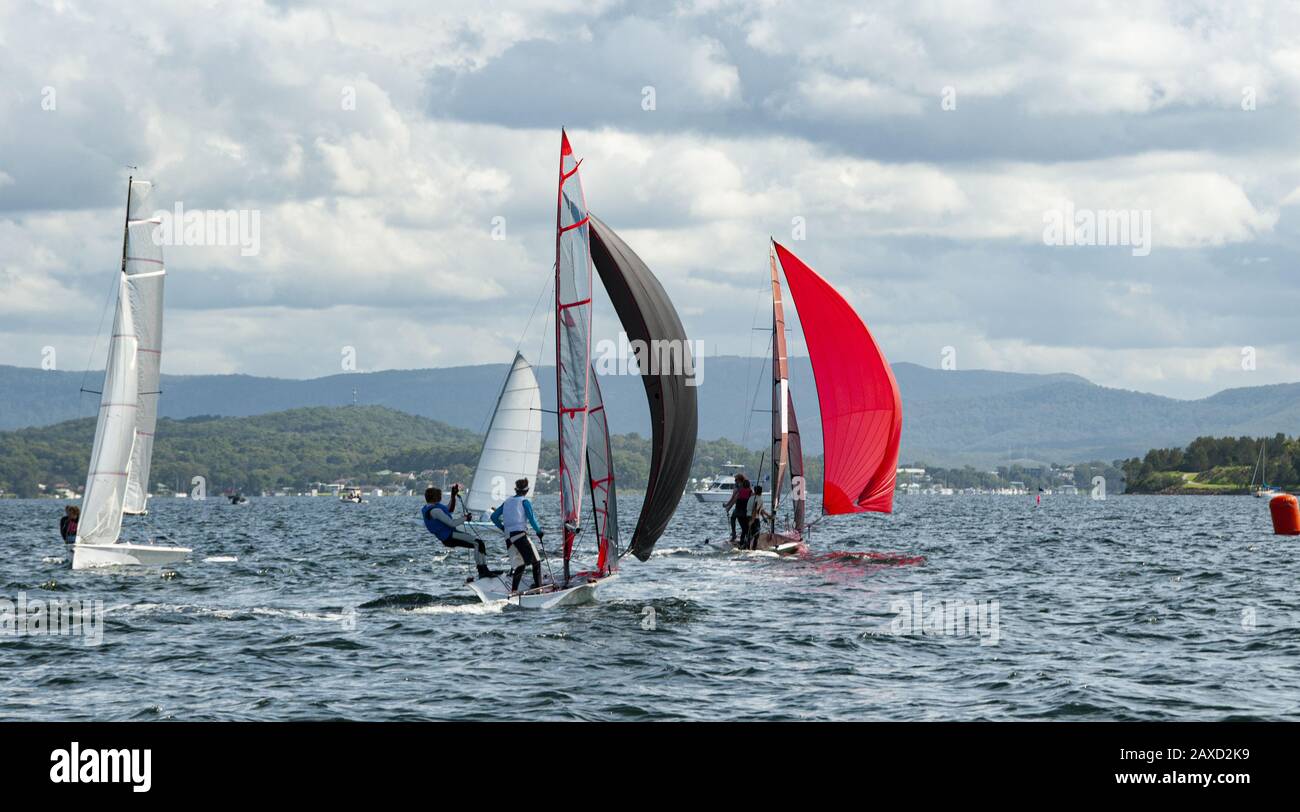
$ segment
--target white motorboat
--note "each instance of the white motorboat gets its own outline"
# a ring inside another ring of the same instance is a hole
[[[729,462],[723,465],[724,470],[706,481],[703,487],[693,492],[698,501],[724,503],[730,500],[735,490],[735,475],[744,473],[744,466]]]

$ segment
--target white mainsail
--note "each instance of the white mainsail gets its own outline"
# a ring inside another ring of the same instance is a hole
[[[151,217],[152,184],[145,181],[133,181],[130,188],[126,232],[124,272],[129,285],[129,301],[137,339],[138,407],[136,414],[134,450],[129,469],[124,509],[127,514],[145,514],[160,390],[160,370],[165,272],[161,247],[153,240],[153,231],[160,221]]]
[[[124,513],[141,513],[145,510],[157,407],[162,320],[164,270],[160,248],[153,242],[152,231],[157,222],[146,215],[151,189],[149,182],[129,180],[127,211],[113,331],[109,346],[96,430],[73,553],[73,569],[117,565],[161,565],[179,560],[192,551],[188,548],[119,543]]]
[[[472,512],[490,511],[514,493],[514,482],[526,476],[534,487],[540,458],[542,419],[540,389],[532,367],[521,354],[517,354],[499,397],[480,455],[465,505]]]
[[[114,544],[120,535],[135,434],[139,401],[138,394],[137,343],[130,300],[130,284],[126,275],[119,278],[118,298],[91,458],[84,492],[76,544]]]

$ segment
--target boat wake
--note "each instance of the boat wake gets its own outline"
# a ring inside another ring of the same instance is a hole
[[[493,614],[501,612],[509,605],[508,601],[501,600],[497,601],[468,603],[458,604],[437,604],[413,608],[408,611],[414,614],[466,614],[470,615],[487,614]]]
[[[385,609],[389,608],[404,609],[414,609],[434,604],[435,598],[427,593],[416,592],[414,593],[403,593],[383,596],[359,605],[358,609]]]
[[[706,541],[706,546],[698,548],[679,547],[661,548],[656,549],[651,553],[652,557],[666,557],[697,556],[716,555],[721,550],[707,543]]]
[[[360,605],[358,609],[396,609],[419,614],[489,614],[502,611],[507,606],[507,601],[453,603],[437,603],[433,595],[417,592],[383,596]]]
[[[238,561],[237,556],[211,556],[203,559],[204,563],[234,563]]]
[[[254,607],[224,608],[184,604],[139,603],[119,605],[106,609],[106,614],[118,611],[128,611],[146,613],[165,613],[207,616],[222,619],[243,619],[253,616],[286,617],[301,620],[336,623],[349,619],[349,614],[342,612],[318,612],[276,607]]]

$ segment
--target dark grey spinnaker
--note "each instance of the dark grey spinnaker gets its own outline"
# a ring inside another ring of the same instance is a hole
[[[643,504],[627,550],[643,561],[647,560],[674,513],[688,481],[695,448],[698,423],[697,393],[691,379],[700,360],[691,358],[690,347],[682,322],[661,284],[646,265],[609,226],[591,214],[590,246],[593,262],[630,342],[642,341],[652,354],[664,346],[680,353],[675,358],[681,361],[655,370],[642,367],[641,375],[648,399],[652,431],[651,465]]]

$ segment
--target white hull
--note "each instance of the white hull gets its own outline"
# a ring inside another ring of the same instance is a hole
[[[698,490],[693,492],[698,501],[703,502],[715,502],[724,503],[730,500],[732,496],[731,492],[726,491],[704,490]]]
[[[1254,493],[1255,498],[1263,498],[1270,499],[1282,493],[1281,491],[1269,489],[1257,489]]]
[[[148,567],[165,565],[183,560],[193,550],[189,548],[123,543],[105,545],[94,545],[80,544],[72,545],[72,569],[76,570],[117,566],[143,566]]]
[[[595,601],[597,586],[618,577],[613,575],[597,579],[586,580],[575,577],[568,588],[562,588],[547,580],[539,590],[529,590],[511,595],[508,575],[468,581],[469,588],[485,603],[505,600],[510,604],[526,609],[548,609],[586,604]],[[523,584],[531,584],[531,573],[525,572]]]

